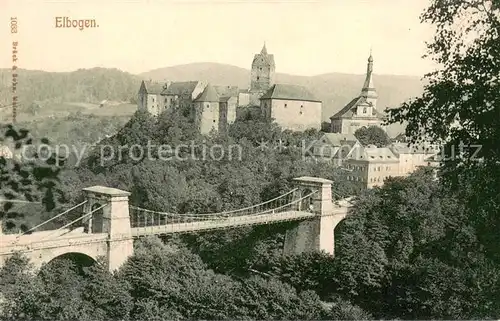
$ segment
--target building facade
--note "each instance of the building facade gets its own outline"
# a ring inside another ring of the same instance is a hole
[[[157,116],[165,110],[165,100],[163,99],[161,94],[165,88],[169,84],[150,81],[142,81],[138,94],[138,100],[137,98],[138,105],[138,109],[141,110],[146,111],[155,116]]]
[[[394,154],[398,157],[399,161],[399,176],[407,176],[416,170],[421,167],[430,166],[434,164],[428,159],[440,152],[437,146],[431,144],[427,144],[411,145],[407,143],[392,143],[389,147]]]
[[[373,58],[371,54],[369,55],[366,76],[360,95],[352,100],[342,109],[330,118],[331,122],[331,132],[346,134],[354,134],[356,130],[362,127],[377,126],[384,128],[382,125],[383,121],[383,114],[377,110],[377,101],[378,97],[373,80]]]
[[[261,112],[264,118],[269,121],[275,121],[281,128],[296,131],[303,131],[309,129],[321,130],[322,102],[314,97],[305,87],[295,85],[281,84],[274,84],[260,99]]]
[[[344,168],[347,170],[346,179],[355,183],[360,189],[365,188],[370,188],[383,185],[384,181],[387,177],[391,177],[399,176],[399,161],[398,159],[389,148],[378,148],[373,145],[365,146],[353,148],[344,161]]]

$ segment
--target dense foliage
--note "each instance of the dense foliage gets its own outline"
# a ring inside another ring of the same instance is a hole
[[[241,279],[215,273],[208,269],[198,256],[181,247],[173,245],[165,245],[157,239],[145,239],[138,242],[134,256],[114,275],[106,271],[103,265],[97,264],[87,268],[79,269],[72,260],[56,260],[45,266],[36,276],[30,272],[29,262],[18,256],[12,257],[0,271],[0,288],[5,299],[0,305],[1,319],[6,320],[156,320],[180,319],[227,320],[233,319],[246,320],[329,320],[331,315],[338,315],[350,319],[364,314],[359,308],[340,301],[330,307],[323,306],[314,291],[298,291],[291,286],[276,279],[257,276]]]
[[[377,126],[371,126],[367,127],[363,127],[357,130],[354,134],[355,136],[363,146],[374,145],[378,147],[385,147],[390,144],[390,138],[387,134],[381,127]]]
[[[4,132],[3,137],[0,137],[0,143],[6,141],[10,143],[14,149],[14,154],[20,153],[23,157],[23,159],[5,157],[7,155],[0,155],[0,200],[2,200],[0,212],[0,227],[4,226],[8,230],[28,230],[27,225],[23,223],[25,213],[19,211],[20,208],[15,206],[15,201],[37,202],[43,204],[45,210],[50,211],[56,208],[64,195],[60,188],[59,174],[61,170],[58,162],[64,163],[54,152],[47,155],[42,154],[36,148],[32,149],[26,149],[27,146],[37,146],[48,143],[48,139],[43,139],[39,142],[34,140],[29,134],[27,130],[19,129],[11,125],[0,127]]]
[[[55,101],[64,102],[70,101],[75,102],[82,102],[97,103],[103,100],[129,101],[136,96],[140,83],[140,78],[116,69],[93,68],[91,69],[80,69],[76,71],[56,73],[40,71],[17,69],[18,81],[17,94],[20,98],[19,103],[20,107],[26,109],[31,109],[36,113],[37,106],[32,103],[37,101],[44,101],[48,99]],[[0,85],[6,88],[10,87],[11,75],[11,69],[0,69]],[[0,91],[0,105],[10,105],[12,98],[11,91]]]

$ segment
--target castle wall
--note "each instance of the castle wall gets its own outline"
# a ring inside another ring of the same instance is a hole
[[[263,114],[269,121],[273,119],[280,126],[284,129],[289,129],[295,131],[302,131],[313,128],[319,130],[321,129],[322,103],[318,102],[291,100],[266,99],[262,101],[261,107]]]

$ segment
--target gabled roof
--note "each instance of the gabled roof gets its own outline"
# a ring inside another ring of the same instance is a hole
[[[168,95],[170,96],[175,95],[179,96],[184,95],[188,95],[192,94],[198,83],[198,81],[189,81],[187,82],[172,82],[162,93],[162,95]]]
[[[13,154],[11,150],[8,146],[2,145],[0,147],[0,157],[3,157],[9,159],[9,158],[13,158]]]
[[[197,102],[219,102],[220,99],[218,94],[217,93],[217,92],[213,86],[209,84],[208,83],[204,90],[194,101]]]
[[[344,107],[338,112],[329,118],[331,119],[348,118],[352,118],[354,115],[356,111],[357,107],[363,104],[366,104],[366,97],[360,96],[358,96],[352,100]],[[377,118],[381,119],[385,116],[381,113],[375,108],[373,108],[372,111],[372,116],[376,116]]]
[[[303,86],[284,84],[275,84],[260,98],[261,100],[268,99],[294,100],[306,101],[317,102],[322,102],[319,100]]]
[[[268,54],[267,51],[265,44],[264,45],[260,53],[259,54],[255,54],[252,64],[251,65],[264,63],[271,67],[275,67],[274,55],[272,54]]]
[[[389,146],[394,153],[397,154],[423,154],[428,155],[435,154],[439,151],[437,147],[432,145],[433,144],[428,144],[424,143],[420,144],[397,143],[396,143],[394,143]]]
[[[398,158],[388,147],[378,148],[373,145],[369,145],[365,147],[361,146],[355,147],[349,154],[347,158],[354,160],[360,160],[377,163],[386,162],[390,163],[399,162]]]
[[[215,89],[217,93],[220,97],[238,97],[239,91],[239,90],[238,86],[214,86]]]
[[[148,94],[161,94],[162,90],[163,91],[165,84],[165,83],[156,82],[150,81],[143,81],[142,84],[143,84],[145,89]]]
[[[325,133],[320,139],[321,142],[326,142],[333,146],[342,146],[346,144],[353,146],[356,142],[358,142],[357,138],[352,134],[332,133]]]

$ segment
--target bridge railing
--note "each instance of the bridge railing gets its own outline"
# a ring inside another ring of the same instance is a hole
[[[182,214],[154,211],[133,206],[130,206],[131,218],[131,223],[132,227],[142,227],[172,224],[191,223],[209,221],[220,220],[230,218],[249,216],[282,211],[299,210],[301,202],[305,199],[310,198],[315,192],[295,200],[294,199],[297,188],[287,193],[271,200],[250,207],[234,210],[215,213],[197,214]]]
[[[300,210],[300,203],[305,199],[310,197],[315,193],[312,193],[301,198],[280,206],[262,211],[262,212],[251,215],[219,217],[204,218],[199,220],[194,219],[189,221],[177,222],[170,222],[165,225],[155,225],[141,226],[133,228],[133,236],[139,236],[165,234],[183,232],[224,228],[249,225],[262,224],[299,219],[316,215],[316,213]]]

